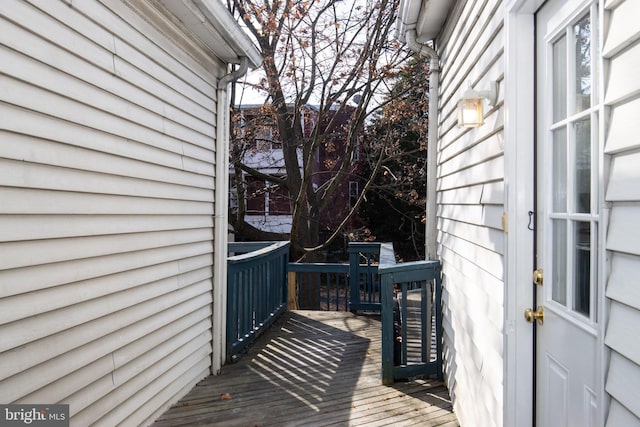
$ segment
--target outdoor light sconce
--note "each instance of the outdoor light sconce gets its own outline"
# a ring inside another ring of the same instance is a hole
[[[491,82],[489,90],[477,91],[471,88],[467,89],[458,103],[457,109],[458,111],[458,126],[464,128],[473,128],[482,126],[484,124],[483,115],[483,98],[486,98],[489,106],[495,105],[497,98],[497,82]]]

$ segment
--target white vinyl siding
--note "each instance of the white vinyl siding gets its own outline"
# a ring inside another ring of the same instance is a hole
[[[640,174],[638,170],[640,139],[640,124],[637,117],[640,107],[640,82],[637,77],[637,70],[640,65],[640,26],[636,18],[640,13],[640,3],[634,0],[605,1],[609,21],[604,36],[604,57],[608,65],[608,71],[605,75],[605,102],[611,113],[606,136],[605,151],[610,161],[605,198],[610,203],[611,209],[606,245],[611,262],[606,291],[609,309],[609,318],[604,341],[611,351],[607,371],[606,390],[612,400],[608,413],[607,426],[640,426],[640,394],[638,386],[640,379],[640,346],[637,339],[637,327],[640,323],[640,291],[637,278],[640,267]]]
[[[470,85],[477,90],[486,90],[492,80],[501,83],[504,75],[502,2],[498,0],[479,2],[459,2],[453,10],[441,35],[437,40],[442,67],[440,101],[438,157],[438,251],[443,264],[444,282],[444,305],[445,375],[454,403],[454,408],[461,425],[500,425],[503,418],[503,309],[505,236],[502,227],[504,208],[504,167],[502,91],[495,107],[488,107],[485,100],[485,125],[475,129],[457,128],[456,104]]]
[[[166,20],[159,23],[171,32],[156,29],[160,15],[144,18],[120,0],[66,2],[61,0],[2,0],[0,8],[0,250],[0,403],[69,403],[72,426],[148,424],[210,372],[215,150],[216,82],[227,68],[189,36],[176,37],[182,30]]]

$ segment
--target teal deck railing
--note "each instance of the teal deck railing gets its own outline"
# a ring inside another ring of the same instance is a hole
[[[230,244],[228,249],[229,253],[241,253],[227,258],[227,326],[226,330],[227,344],[226,361],[231,362],[241,352],[286,309],[287,297],[287,266],[289,258],[289,242],[267,242],[258,244]]]
[[[289,272],[296,274],[291,285],[296,287],[296,306],[300,309],[339,311],[380,311],[380,283],[378,273],[378,268],[381,243],[367,243],[351,242],[348,247],[349,255],[349,264],[333,263],[290,263],[288,267]]]
[[[359,242],[351,242],[348,247],[349,258],[350,300],[350,305],[349,310],[355,312],[359,310],[366,311],[380,311],[381,307],[380,292],[380,283],[379,279],[378,268],[380,257],[381,243]]]
[[[289,263],[288,270],[295,275],[291,286],[296,288],[296,309],[338,311],[349,311],[349,265],[337,263]]]
[[[227,254],[230,256],[245,254],[251,252],[260,250],[268,247],[276,243],[282,243],[277,241],[259,241],[257,242],[228,242],[227,249],[228,247]]]
[[[396,264],[394,258],[384,254],[385,250],[383,247],[379,269],[381,285],[382,360],[382,380],[384,384],[390,384],[397,380],[426,375],[434,375],[442,380],[442,319],[441,296],[441,261],[421,261],[401,263]]]
[[[231,361],[287,308],[287,297],[291,298],[295,289],[295,307],[301,309],[348,311],[377,311],[381,313],[382,335],[382,381],[386,384],[402,379],[423,375],[434,375],[442,379],[442,346],[441,263],[437,261],[423,261],[396,263],[392,245],[376,243],[351,243],[349,247],[350,264],[326,263],[289,263],[289,242],[261,242],[257,243],[235,243],[229,245],[229,254],[239,254],[228,257],[227,361]]]

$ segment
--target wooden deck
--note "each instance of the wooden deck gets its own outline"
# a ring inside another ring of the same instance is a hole
[[[383,387],[380,377],[381,365],[380,322],[378,316],[356,315],[346,312],[295,311],[286,313],[267,331],[238,363],[223,367],[222,375],[205,378],[186,396],[158,419],[154,427],[203,425],[218,426],[365,426],[458,426],[448,393],[441,381],[421,379]]]

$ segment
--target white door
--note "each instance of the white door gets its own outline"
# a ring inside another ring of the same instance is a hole
[[[543,272],[542,285],[536,285],[536,308],[545,315],[542,323],[535,320],[536,351],[535,369],[536,387],[535,414],[537,426],[595,426],[600,424],[600,363],[598,348],[600,329],[597,299],[598,233],[599,222],[598,189],[598,125],[601,101],[598,97],[598,14],[597,1],[581,0],[550,0],[536,13],[536,227],[536,268]]]

